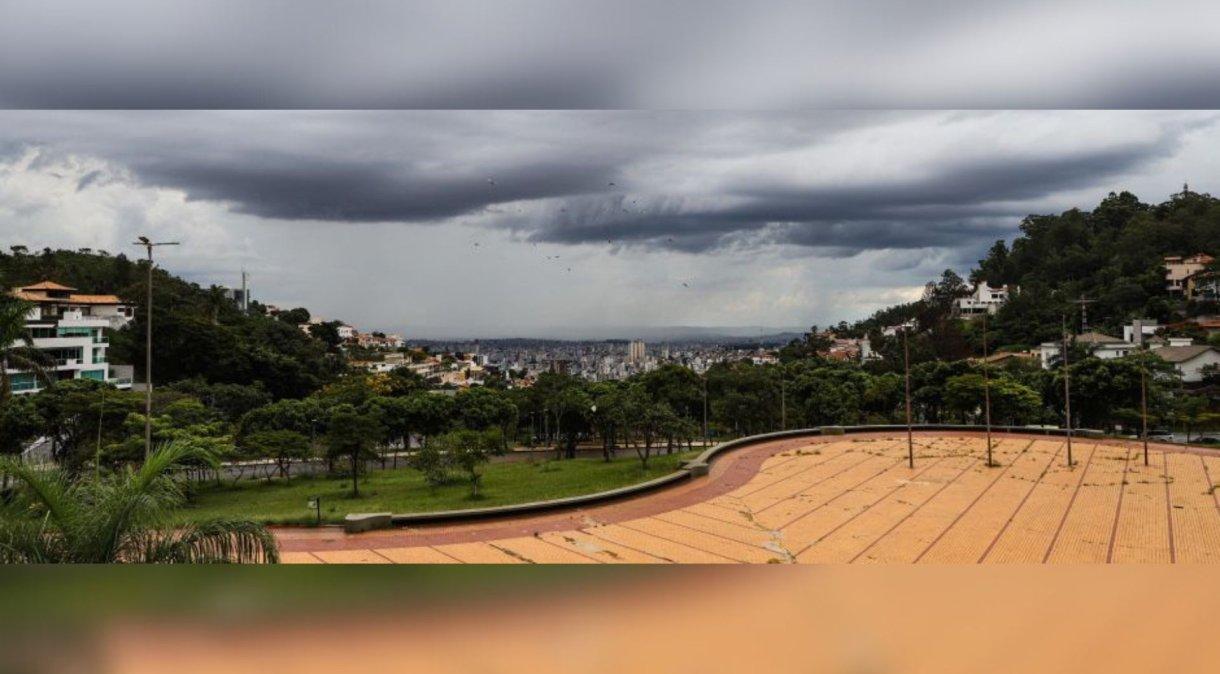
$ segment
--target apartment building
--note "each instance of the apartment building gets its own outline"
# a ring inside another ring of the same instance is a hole
[[[1214,261],[1213,257],[1204,253],[1197,253],[1190,256],[1166,256],[1162,259],[1165,270],[1166,290],[1172,293],[1184,294],[1186,290],[1186,280],[1193,275],[1203,270]]]
[[[46,370],[53,381],[82,378],[111,383],[120,388],[131,388],[132,366],[113,366],[106,357],[109,344],[108,330],[120,329],[134,317],[134,307],[124,303],[116,296],[78,293],[76,289],[51,281],[11,289],[10,295],[34,304],[27,316],[26,323],[35,347],[47,356]],[[47,385],[31,372],[9,369],[13,392],[17,394],[35,393]]]
[[[1009,286],[992,287],[985,283],[977,284],[970,296],[959,298],[955,307],[958,315],[965,317],[971,317],[986,314],[995,314],[1002,305],[1009,299]]]

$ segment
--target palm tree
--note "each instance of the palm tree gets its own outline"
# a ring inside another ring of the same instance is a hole
[[[30,371],[37,378],[49,384],[49,377],[43,366],[49,361],[45,354],[34,347],[32,336],[26,326],[26,318],[35,305],[20,299],[0,297],[0,402],[7,400],[12,393],[9,369]]]
[[[106,477],[71,477],[60,469],[40,470],[8,458],[0,458],[0,471],[15,478],[18,488],[8,504],[0,505],[0,563],[278,563],[276,539],[261,525],[245,520],[215,519],[189,524],[173,524],[172,513],[185,502],[180,469],[201,462],[216,463],[210,454],[190,444],[171,442],[157,448],[138,469],[127,468]]]

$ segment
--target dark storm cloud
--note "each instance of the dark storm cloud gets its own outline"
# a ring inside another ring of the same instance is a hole
[[[743,199],[738,205],[709,209],[688,208],[681,200],[629,204],[620,196],[582,205],[532,231],[531,239],[565,243],[632,242],[694,252],[739,244],[767,242],[807,246],[831,255],[851,255],[866,249],[976,246],[1011,233],[1017,220],[1026,213],[1021,203],[1064,190],[1096,185],[1170,155],[1178,146],[1180,129],[1154,140],[1067,154],[1047,148],[1051,156],[996,156],[925,167],[920,177],[899,182],[882,181],[840,186],[749,185],[729,186],[728,193]]]
[[[791,113],[471,112],[27,113],[0,113],[0,146],[34,152],[31,167],[46,167],[75,156],[100,156],[144,186],[179,189],[189,200],[219,202],[235,212],[276,220],[345,223],[467,223],[506,230],[527,241],[699,252],[793,245],[824,256],[850,256],[865,250],[939,248],[973,251],[1013,232],[1020,218],[1052,196],[1074,189],[1123,189],[1122,177],[1176,153],[1185,135],[1214,122],[1214,115],[1137,113],[1106,117],[1091,113],[913,113],[869,115]],[[852,167],[858,152],[898,139],[905,145],[873,160],[877,168],[840,173],[837,162]],[[1094,124],[1118,124],[1112,136],[1076,144],[1075,135]],[[76,179],[78,191],[108,184],[117,178],[96,168]],[[990,143],[991,134],[1017,135],[1028,126],[1038,130],[1029,142]]]
[[[268,218],[341,222],[375,222],[432,220],[462,215],[497,203],[562,196],[602,188],[614,175],[613,167],[591,163],[567,163],[560,157],[552,161],[504,167],[505,171],[461,171],[441,174],[422,167],[380,160],[364,162],[315,157],[262,157],[246,163],[231,162],[194,164],[184,162],[143,164],[138,170],[140,176],[150,183],[182,189],[192,199],[230,202],[235,211]]]
[[[660,109],[959,108],[1220,108],[1220,49],[1213,37],[1220,10],[1215,2],[1187,0],[1168,8],[1152,3],[1117,3],[1105,0],[879,0],[855,3],[825,0],[373,0],[345,3],[313,0],[7,0],[0,10],[0,106],[48,109],[471,108],[553,109],[640,108]]]

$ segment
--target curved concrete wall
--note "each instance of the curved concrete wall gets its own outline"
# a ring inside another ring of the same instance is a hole
[[[646,482],[597,493],[551,500],[496,507],[392,515],[390,519],[394,526],[429,523],[465,521],[530,514],[554,510],[599,504],[640,495],[698,476],[707,475],[712,462],[721,455],[749,445],[780,439],[809,436],[839,435],[869,432],[906,432],[906,425],[874,425],[870,426],[828,426],[766,433],[735,439],[707,449],[697,457],[686,462],[675,472]],[[1052,428],[992,426],[993,433],[1013,433],[1054,436],[1067,436],[1066,429]],[[969,425],[949,425],[921,424],[910,427],[917,431],[984,432],[984,427]],[[1103,438],[1102,432],[1086,429],[1072,429],[1072,437]]]

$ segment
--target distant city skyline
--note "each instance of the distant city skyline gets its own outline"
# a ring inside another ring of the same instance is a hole
[[[1128,189],[1147,202],[1160,202],[1189,182],[1196,191],[1220,191],[1220,115],[1214,112],[1031,111],[949,112],[335,111],[149,111],[127,112],[0,111],[0,246],[95,248],[133,256],[136,235],[183,242],[158,259],[168,270],[196,282],[235,286],[246,268],[255,299],[414,338],[501,337],[658,338],[648,332],[678,326],[785,331],[860,319],[879,309],[918,298],[924,283],[950,267],[964,274],[995,240],[1014,238],[1024,215],[1093,207],[1110,191]]]

